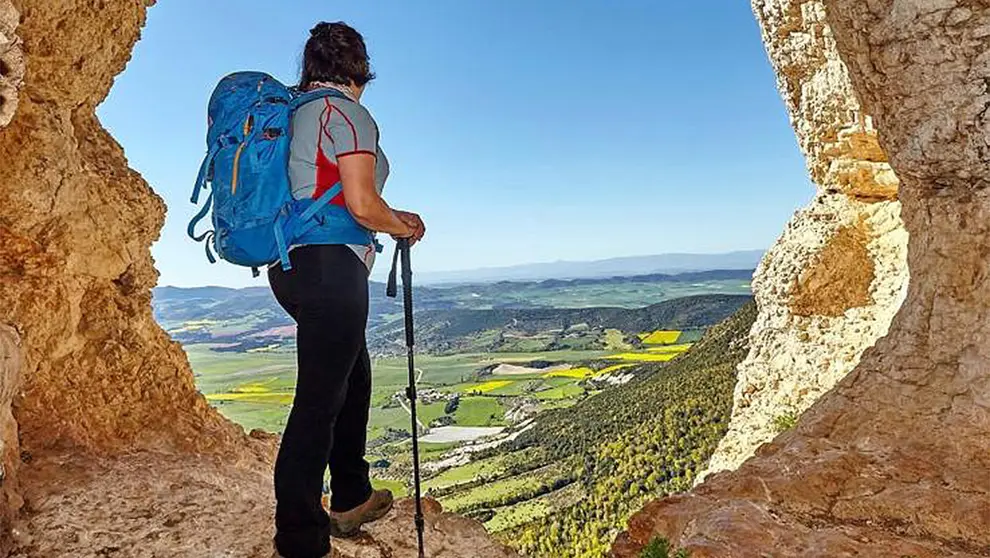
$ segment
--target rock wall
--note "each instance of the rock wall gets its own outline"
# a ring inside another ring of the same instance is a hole
[[[94,111],[110,89],[114,76],[124,68],[144,20],[148,1],[136,0],[109,2],[93,0],[14,0],[22,17],[19,29],[27,65],[17,110],[0,135],[0,281],[0,321],[12,324],[22,334],[23,394],[15,403],[23,447],[30,452],[57,445],[109,451],[144,445],[174,445],[204,450],[238,443],[237,430],[220,418],[196,392],[184,352],[153,322],[149,292],[157,279],[149,249],[164,222],[165,206],[136,172],[129,169],[121,147],[101,128]]]
[[[826,20],[863,110],[874,117],[880,140],[900,181],[901,214],[909,237],[908,263],[911,279],[906,298],[885,336],[865,352],[858,367],[803,415],[797,427],[764,446],[736,471],[715,474],[690,493],[652,503],[635,516],[613,547],[613,556],[632,557],[654,536],[664,536],[693,551],[694,557],[775,555],[783,557],[870,556],[959,557],[990,556],[990,213],[990,27],[990,3],[980,0],[824,0]],[[779,22],[757,7],[757,13],[772,34],[780,33]],[[787,2],[791,12],[807,3]]]
[[[18,92],[22,83],[24,70],[23,55],[16,32],[19,20],[19,14],[9,0],[0,0],[0,128],[6,125],[12,117],[17,106]]]
[[[897,179],[879,145],[872,119],[861,109],[825,18],[824,6],[820,0],[754,0],[753,8],[762,24],[763,38],[777,75],[780,89],[818,192],[810,206],[796,213],[755,274],[753,285],[760,312],[751,334],[751,352],[739,368],[731,427],[710,461],[709,472],[734,469],[844,377],[857,365],[864,351],[887,333],[890,322],[902,302],[907,291],[907,234],[901,221]]]
[[[11,405],[14,397],[19,389],[20,359],[19,337],[12,327],[0,323],[0,555],[7,550],[3,534],[10,531],[13,512],[22,504],[18,491],[17,467],[20,462],[17,424],[13,417]],[[19,14],[9,0],[0,0],[0,130],[10,122],[17,105],[17,100],[23,77],[23,54],[20,47],[20,42],[15,33],[19,22]]]
[[[220,417],[196,391],[184,353],[152,320],[149,293],[157,278],[149,250],[163,223],[165,204],[127,164],[122,149],[98,123],[94,110],[108,93],[114,76],[124,68],[145,19],[146,0],[0,0],[0,325],[7,324],[20,335],[20,387],[6,360],[0,379],[0,445],[4,458],[4,494],[12,492],[19,452],[27,457],[57,446],[110,454],[143,447],[248,455],[241,430]],[[20,447],[8,404],[14,394],[14,413],[20,432]],[[10,336],[5,326],[0,329],[0,346],[7,350]],[[16,500],[7,498],[8,506],[16,506]]]

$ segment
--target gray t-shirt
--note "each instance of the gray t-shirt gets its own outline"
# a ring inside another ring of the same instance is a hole
[[[372,154],[376,156],[375,187],[381,195],[389,172],[389,163],[379,146],[379,130],[373,118],[365,107],[354,101],[337,97],[328,97],[312,101],[298,108],[293,116],[289,168],[290,181],[293,195],[296,199],[317,198],[340,181],[338,162],[343,157],[360,153]],[[349,245],[371,271],[376,253],[373,245]],[[344,194],[340,193],[330,203],[346,207]]]

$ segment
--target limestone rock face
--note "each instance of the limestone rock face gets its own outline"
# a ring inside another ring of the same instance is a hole
[[[888,334],[866,351],[857,367],[805,413],[796,428],[763,447],[736,471],[715,474],[690,493],[650,504],[634,517],[613,548],[613,556],[633,557],[650,538],[662,534],[697,557],[799,556],[803,557],[860,556],[970,557],[990,555],[990,309],[990,108],[990,3],[962,0],[824,0],[828,26],[865,112],[873,115],[882,145],[900,181],[901,216],[910,235],[908,261],[911,280],[903,306],[890,324]],[[759,2],[756,12],[769,29],[775,26]],[[808,2],[777,2],[793,12]]]
[[[20,332],[23,357],[22,392],[14,403],[24,451],[34,452],[55,446],[71,446],[100,451],[113,451],[136,446],[172,446],[203,450],[237,447],[240,431],[216,414],[196,391],[184,353],[152,320],[149,294],[157,279],[149,249],[164,220],[165,206],[136,172],[129,169],[121,147],[103,130],[95,116],[95,108],[109,90],[114,76],[123,69],[144,20],[147,1],[15,0],[14,5],[22,16],[18,29],[26,59],[26,70],[16,113],[0,134],[0,303],[0,323],[10,323]]]
[[[19,14],[9,0],[0,0],[0,129],[8,123],[16,110],[19,90],[22,83],[24,70],[23,53],[16,32],[19,20]]]
[[[197,392],[184,354],[151,319],[150,291],[157,278],[148,248],[158,235],[164,216],[164,205],[137,173],[129,169],[121,147],[101,128],[94,111],[129,58],[150,2],[139,0],[108,2],[96,0],[0,0],[0,357],[0,454],[4,468],[0,519],[10,516],[19,505],[17,475],[20,462],[56,447],[71,447],[81,451],[111,453],[142,447],[222,453],[234,460],[256,457],[239,428],[220,417]],[[10,538],[0,535],[0,551]]]
[[[879,144],[873,122],[857,102],[847,70],[838,53],[820,0],[754,0],[753,8],[761,22],[764,41],[778,76],[778,83],[818,192],[811,205],[797,213],[764,259],[754,278],[753,287],[760,312],[751,334],[751,352],[739,367],[730,429],[710,461],[709,472],[734,469],[752,455],[758,446],[773,439],[787,419],[801,414],[857,365],[864,351],[883,336],[905,296],[907,285],[907,235],[900,217],[898,181]]]

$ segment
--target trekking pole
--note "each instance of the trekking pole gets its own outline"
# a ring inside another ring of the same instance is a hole
[[[410,408],[412,431],[413,461],[415,497],[416,510],[415,521],[417,533],[419,558],[425,558],[424,537],[424,519],[422,511],[418,438],[418,425],[416,405],[417,399],[414,354],[414,343],[411,258],[410,257],[411,248],[408,239],[399,239],[387,285],[387,296],[395,298],[397,294],[396,268],[401,258],[405,328],[408,369],[408,379],[409,383],[406,393],[410,403]]]

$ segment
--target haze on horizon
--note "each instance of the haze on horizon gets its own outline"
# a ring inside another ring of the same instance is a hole
[[[663,5],[645,0],[631,0],[618,5],[551,0],[534,6],[520,0],[497,3],[464,3],[448,0],[413,5],[394,0],[328,7],[315,0],[300,1],[290,10],[275,10],[259,0],[242,1],[237,9],[187,0],[172,0],[149,9],[149,23],[128,67],[99,111],[102,121],[124,147],[130,162],[165,200],[170,210],[161,240],[152,248],[163,285],[265,286],[265,280],[228,264],[209,265],[199,246],[186,239],[185,226],[195,210],[187,198],[204,150],[206,100],[220,76],[238,70],[260,68],[292,84],[308,29],[319,20],[347,20],[367,38],[378,77],[364,99],[382,127],[382,144],[394,168],[384,195],[393,206],[421,211],[428,224],[428,238],[416,251],[414,266],[421,273],[503,267],[540,262],[583,262],[627,256],[678,253],[708,254],[768,248],[792,213],[813,193],[748,4],[729,3],[714,11],[703,5]],[[229,35],[265,36],[265,41],[229,41]],[[374,277],[383,276],[390,250],[381,257]]]
[[[481,284],[505,281],[514,282],[537,282],[546,280],[601,279],[643,276],[656,274],[675,275],[687,273],[713,271],[754,271],[765,253],[765,250],[746,250],[714,254],[666,254],[631,256],[586,261],[561,260],[549,262],[531,262],[504,266],[443,270],[415,270],[415,284],[437,286],[459,284]],[[223,287],[269,287],[264,283],[254,283],[246,285],[226,285],[209,282],[195,285],[176,285],[160,282],[158,287],[173,287],[184,289]],[[371,275],[371,280],[383,283],[387,280],[391,259],[376,266]]]

